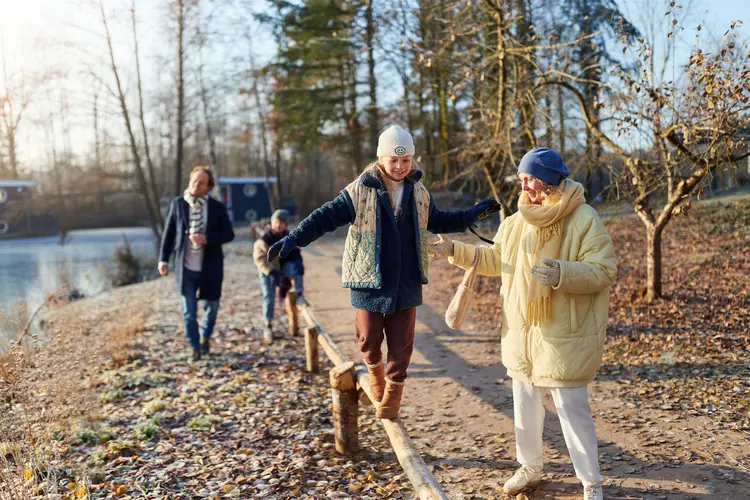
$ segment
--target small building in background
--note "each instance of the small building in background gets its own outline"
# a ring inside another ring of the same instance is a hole
[[[34,229],[32,223],[32,217],[30,213],[30,201],[32,196],[31,189],[36,186],[36,182],[32,180],[0,180],[0,235],[5,236],[14,236],[25,235],[34,233]]]
[[[271,193],[269,191],[277,181],[276,177],[229,177],[218,177],[218,191],[217,196],[227,207],[230,219],[235,226],[270,218],[274,210]],[[293,216],[296,210],[293,203],[285,203],[283,207],[290,211]]]

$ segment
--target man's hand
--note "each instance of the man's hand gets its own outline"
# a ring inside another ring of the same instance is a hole
[[[555,287],[560,283],[560,267],[559,262],[551,259],[545,258],[543,260],[544,266],[533,266],[531,270],[534,277],[542,284],[546,286]]]
[[[158,270],[161,276],[167,276],[168,274],[168,263],[164,262],[159,262],[158,265]]]
[[[273,261],[278,257],[284,258],[297,246],[295,241],[288,235],[283,238],[271,246],[268,252],[267,256],[267,260],[269,263]]]
[[[438,241],[430,243],[430,245],[427,249],[427,253],[434,258],[444,258],[453,257],[454,253],[454,243],[451,239],[450,241],[444,239],[442,235],[438,235]]]
[[[190,235],[189,238],[191,242],[194,246],[201,247],[205,245],[206,243],[206,238],[204,234],[199,233],[195,233]]]

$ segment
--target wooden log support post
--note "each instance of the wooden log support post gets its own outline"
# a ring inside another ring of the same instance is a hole
[[[295,337],[299,335],[299,327],[298,314],[296,300],[296,293],[292,291],[289,291],[286,296],[285,303],[286,311],[288,316],[289,322],[289,331],[291,336]]]
[[[359,451],[358,434],[358,395],[354,375],[354,363],[350,361],[335,367],[329,372],[332,394],[332,398],[335,444],[335,448],[339,453],[347,455],[353,454]]]
[[[318,333],[318,328],[313,326],[305,329],[305,345],[306,355],[307,371],[313,373],[319,373],[318,341],[317,339]]]
[[[314,327],[305,328],[305,340],[308,364],[308,371],[318,371],[318,342],[326,355],[339,370],[335,369],[330,372],[331,385],[334,395],[334,420],[337,452],[345,449],[355,441],[350,434],[357,427],[356,420],[349,420],[346,425],[342,417],[348,414],[340,409],[347,406],[343,394],[347,391],[342,391],[333,384],[343,384],[343,387],[348,387],[349,382],[343,382],[349,376],[344,374],[353,372],[353,386],[352,401],[349,406],[356,416],[357,399],[364,401],[374,397],[369,384],[369,374],[364,366],[353,368],[353,364],[341,351],[317,320],[309,307],[303,306],[299,308],[304,320]],[[420,456],[414,444],[409,437],[405,427],[400,417],[393,420],[383,419],[379,420],[386,431],[397,458],[420,500],[449,500],[442,489],[427,465]],[[365,394],[358,394],[357,389]],[[314,349],[314,356],[310,355]],[[337,389],[340,395],[336,395]]]

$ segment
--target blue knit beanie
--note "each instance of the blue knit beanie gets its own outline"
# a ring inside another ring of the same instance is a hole
[[[566,178],[569,176],[569,172],[560,155],[554,151],[548,148],[535,148],[524,155],[519,164],[518,169],[518,173],[525,173],[533,176],[551,185],[557,186]]]
[[[272,220],[277,219],[286,224],[288,224],[289,219],[290,215],[288,211],[284,209],[279,209],[274,212],[272,216]]]

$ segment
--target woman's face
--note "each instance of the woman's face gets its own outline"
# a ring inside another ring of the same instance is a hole
[[[542,181],[535,177],[525,173],[520,173],[519,178],[521,182],[523,192],[527,194],[530,202],[533,204],[541,204],[544,199],[544,193],[545,185]]]
[[[409,155],[410,156],[401,156],[381,157],[380,160],[386,173],[391,177],[400,181],[404,179],[412,170],[412,164],[413,156]]]

